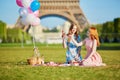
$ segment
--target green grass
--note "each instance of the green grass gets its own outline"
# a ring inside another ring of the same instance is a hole
[[[4,44],[4,47],[2,43],[2,45],[0,48],[0,80],[119,80],[120,78],[120,50],[98,50],[98,51],[102,57],[104,62],[108,65],[104,67],[78,67],[73,66],[69,67],[57,67],[39,66],[33,66],[27,65],[26,60],[28,58],[32,56],[33,54],[33,46],[26,46],[23,48],[22,48],[16,44],[15,48],[14,46],[5,47],[8,46]],[[39,44],[39,48],[40,54],[44,56],[45,60],[45,62],[53,61],[56,62],[64,63],[65,61],[65,55],[66,49],[63,49],[61,45],[47,45],[49,46],[44,45],[40,46]],[[81,52],[83,57],[85,56],[86,52],[83,48],[82,52]]]

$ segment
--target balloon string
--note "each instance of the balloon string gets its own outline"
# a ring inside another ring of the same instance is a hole
[[[33,41],[34,49],[36,47],[35,44],[35,38],[33,36]]]
[[[34,48],[36,48],[35,41],[35,31],[33,26],[31,26],[33,31],[33,42]]]
[[[41,56],[40,55],[40,53],[37,47],[36,48],[35,39],[35,27],[31,26],[33,31],[33,39],[34,51],[34,55],[37,57]]]

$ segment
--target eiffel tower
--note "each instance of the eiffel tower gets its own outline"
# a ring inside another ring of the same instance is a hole
[[[53,15],[57,15],[65,18],[72,23],[78,24],[77,25],[79,29],[81,33],[82,30],[83,31],[86,26],[90,24],[89,23],[86,18],[81,8],[80,9],[79,1],[81,0],[40,0],[38,1],[42,4],[41,5],[39,12],[40,10],[40,14],[39,17],[42,18],[45,16]],[[16,25],[18,25],[19,22],[19,25],[23,25],[20,23],[20,17],[17,21]],[[23,27],[25,26],[21,27],[25,30],[29,27]]]

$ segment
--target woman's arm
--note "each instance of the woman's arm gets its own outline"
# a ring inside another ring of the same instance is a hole
[[[62,41],[63,47],[64,48],[66,48],[67,47],[66,40],[67,39],[63,38],[63,43]]]
[[[62,29],[62,42],[63,48],[66,48],[67,46],[67,36]]]
[[[72,36],[72,41],[74,42],[76,46],[82,46],[85,42],[86,41],[82,41],[78,43]]]

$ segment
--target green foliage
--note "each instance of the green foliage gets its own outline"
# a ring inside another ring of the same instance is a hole
[[[3,22],[3,21],[0,21],[0,39],[2,39],[2,43],[11,42],[18,43],[22,41],[23,38],[25,43],[27,40],[31,40],[31,39],[30,35],[25,32],[24,33],[21,29],[17,28],[10,29],[8,28],[7,30],[6,25],[7,24]]]
[[[95,26],[97,28],[100,38],[101,42],[120,42],[120,18],[115,18],[117,19],[113,19],[115,20],[113,21],[106,22],[102,24],[98,24],[92,26]]]
[[[2,42],[6,42],[7,36],[6,23],[5,23],[1,21],[0,22],[0,39],[2,39]]]
[[[12,28],[14,29],[7,29],[7,32],[8,42],[16,42],[17,43],[21,41],[22,39],[22,30],[17,28]]]
[[[112,22],[107,22],[103,24],[102,32],[101,36],[104,36],[106,40],[110,41],[111,40],[115,37],[112,36],[114,35],[110,33],[114,33],[114,23]]]
[[[107,22],[103,24],[103,27],[102,32],[107,33],[113,33],[114,31],[114,24],[111,20],[111,22]]]
[[[59,32],[59,29],[58,31],[56,27],[52,29],[51,32]]]
[[[89,27],[85,28],[83,32],[80,33],[81,39],[85,39],[87,36],[86,35],[88,28]]]
[[[19,43],[23,40],[23,42],[26,42],[27,40],[31,40],[31,38],[29,34],[25,32],[24,33],[21,29],[17,28],[12,28],[14,29],[7,29],[7,32],[8,42]]]
[[[50,32],[59,32],[59,29],[58,31],[56,27],[50,30],[48,29],[42,31],[45,32],[47,33]]]
[[[120,18],[116,18],[115,20],[114,18],[114,25],[115,29],[114,27],[114,32],[115,34],[114,35],[115,39],[114,37],[114,42],[119,42],[120,38]]]
[[[120,33],[120,18],[115,18],[114,21],[114,28],[115,26],[114,31],[116,33]]]

